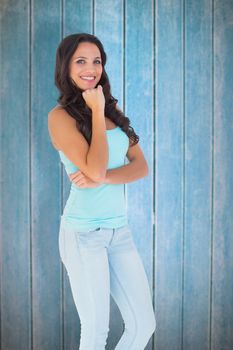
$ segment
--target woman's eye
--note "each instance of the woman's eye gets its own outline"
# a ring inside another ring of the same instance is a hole
[[[77,61],[75,62],[77,63],[86,62],[82,59]],[[99,60],[94,61],[97,62],[100,64],[101,64],[101,61]]]

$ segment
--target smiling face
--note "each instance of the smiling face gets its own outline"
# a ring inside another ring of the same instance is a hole
[[[95,44],[88,42],[83,42],[79,44],[70,61],[70,76],[74,81],[79,88],[83,90],[95,88],[98,82],[100,81],[103,69],[102,64],[101,56],[99,48]]]

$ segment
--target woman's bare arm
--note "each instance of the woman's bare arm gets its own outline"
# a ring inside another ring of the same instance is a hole
[[[69,180],[78,186],[82,183],[84,184],[83,187],[88,188],[95,187],[104,183],[107,184],[123,184],[135,181],[148,175],[149,170],[148,166],[141,149],[139,143],[134,146],[130,147],[127,153],[127,157],[130,163],[117,168],[107,170],[105,178],[99,182],[91,182],[88,177],[81,173],[83,172],[78,171],[69,175]]]
[[[128,151],[126,155],[130,162],[127,164],[117,168],[107,170],[106,175],[102,182],[108,184],[120,184],[132,182],[144,177],[148,175],[149,171],[148,165],[138,142],[136,145],[129,147]]]
[[[78,131],[76,127],[76,121],[71,117],[68,114],[64,109],[61,108],[57,109],[53,109],[48,116],[48,127],[50,135],[63,153],[87,176],[94,181],[101,182],[105,178],[108,161],[108,147],[105,120],[102,109],[95,109],[93,112],[93,128],[91,144],[89,145],[81,132]]]

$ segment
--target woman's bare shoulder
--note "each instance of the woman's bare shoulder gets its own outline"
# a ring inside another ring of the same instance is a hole
[[[52,143],[55,148],[55,149],[60,150],[62,149],[62,144],[61,140],[65,140],[75,133],[76,136],[81,133],[77,130],[76,124],[76,120],[69,115],[65,109],[59,106],[56,106],[50,110],[48,114],[48,129]]]
[[[72,118],[62,106],[58,105],[57,105],[48,112],[48,122],[51,123],[58,121],[60,119],[61,119],[66,122],[73,123],[75,122],[74,118]]]
[[[48,113],[49,116],[53,114],[57,114],[58,111],[66,112],[62,106],[61,105],[57,105],[51,109]]]

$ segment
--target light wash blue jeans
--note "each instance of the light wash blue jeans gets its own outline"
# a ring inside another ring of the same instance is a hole
[[[146,274],[140,257],[135,245],[130,228],[128,224],[119,228],[114,229],[102,228],[86,232],[77,231],[65,228],[61,220],[59,235],[59,250],[62,261],[66,269],[69,279],[73,297],[80,320],[81,328],[80,346],[78,350],[104,350],[106,345],[109,328],[110,306],[110,292],[120,311],[124,322],[124,332],[117,345],[114,350],[144,350],[156,327],[155,315],[153,308],[151,294]]]

